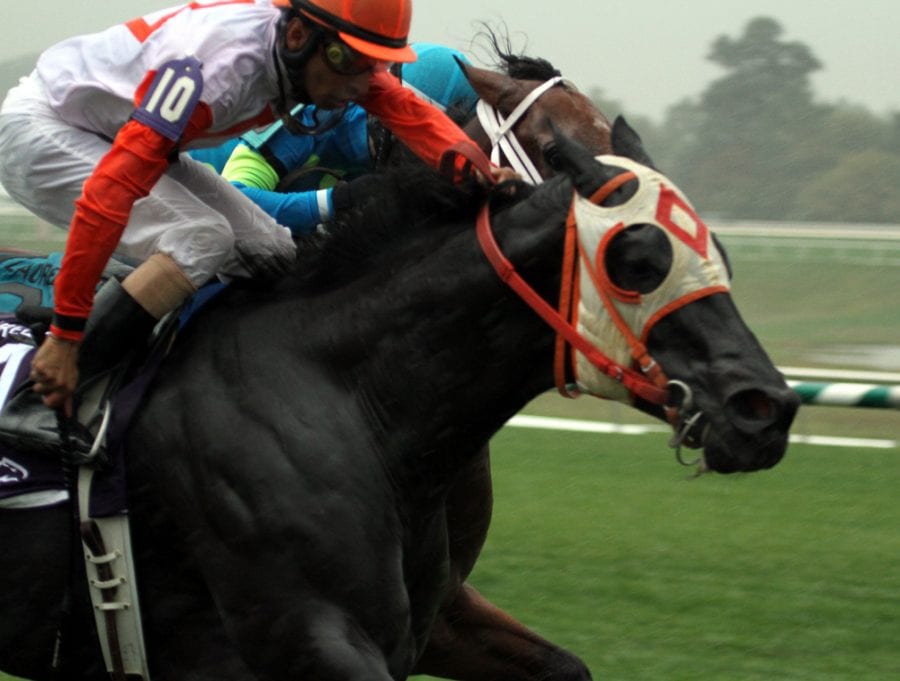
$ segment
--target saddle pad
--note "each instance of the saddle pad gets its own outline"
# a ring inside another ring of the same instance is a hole
[[[61,263],[62,253],[55,252],[40,256],[12,251],[0,251],[0,312],[12,313],[21,305],[52,307],[53,293],[53,283]]]
[[[69,499],[66,470],[61,452],[59,457],[49,457],[38,453],[20,452],[0,444],[0,508],[31,508],[59,504]],[[96,471],[92,488],[90,507],[92,517],[107,517],[128,511],[123,460],[122,436],[136,409],[152,374],[145,378],[142,372],[116,396],[111,423],[107,438],[109,463]],[[36,350],[35,346],[13,339],[28,330],[7,317],[0,314],[0,404],[4,404],[16,387],[28,378],[31,362]],[[154,372],[158,363],[151,366]]]

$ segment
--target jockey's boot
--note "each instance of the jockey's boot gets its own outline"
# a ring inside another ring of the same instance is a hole
[[[142,349],[157,322],[115,279],[109,279],[97,293],[79,353],[79,382],[75,395],[77,408],[78,396],[84,394],[85,389],[122,366],[135,350]],[[93,447],[93,436],[86,427],[74,419],[63,419],[61,410],[52,409],[43,404],[41,396],[32,391],[32,381],[26,381],[9,400],[0,414],[0,443],[14,450],[51,454],[61,452],[63,427],[67,431],[68,451],[76,461],[83,460]]]

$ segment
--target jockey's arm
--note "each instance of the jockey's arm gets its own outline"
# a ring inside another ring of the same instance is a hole
[[[325,163],[330,167],[323,173],[337,178],[367,170],[370,166],[366,111],[352,104],[336,126],[318,135],[299,135],[291,132],[280,121],[261,133],[252,132],[243,136],[223,169],[222,174],[280,224],[289,227],[295,236],[312,232],[318,224],[331,218],[334,213],[333,188],[323,183],[316,189],[289,191],[278,190],[279,184],[286,178],[307,170],[316,175],[316,169]]]
[[[359,102],[370,114],[374,115],[420,158],[433,168],[439,168],[443,153],[458,143],[471,143],[470,139],[443,111],[421,99],[410,88],[405,88],[395,76],[388,72],[375,72],[372,77],[369,93]],[[457,170],[461,169],[464,159],[458,159]]]
[[[245,195],[280,224],[288,227],[295,236],[314,231],[317,225],[331,217],[332,212],[331,189],[326,189],[292,192],[278,192],[277,187],[281,178],[278,172],[262,153],[241,142],[233,151],[222,172],[223,177],[231,182],[242,191]]]
[[[120,128],[109,150],[86,180],[71,222],[63,261],[54,286],[54,316],[50,331],[56,337],[73,341],[81,340],[92,305],[94,294],[104,268],[118,245],[134,203],[147,195],[168,167],[178,139],[189,139],[212,125],[212,113],[207,105],[200,103],[184,111],[180,129],[175,134],[171,131],[166,134],[137,115]],[[150,73],[136,94],[136,101],[152,99],[152,93],[147,93],[154,75]]]

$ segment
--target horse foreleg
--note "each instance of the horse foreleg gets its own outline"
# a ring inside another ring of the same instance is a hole
[[[426,648],[414,672],[465,681],[584,681],[590,678],[589,671],[578,658],[534,633],[488,601],[466,582],[484,544],[491,518],[492,494],[489,447],[485,445],[473,458],[448,494],[446,511],[449,537],[450,571],[447,596],[439,612]]]
[[[468,681],[586,681],[591,679],[590,672],[579,658],[536,634],[488,601],[468,584],[462,584],[456,597],[443,608],[439,614],[430,639],[414,673]]]

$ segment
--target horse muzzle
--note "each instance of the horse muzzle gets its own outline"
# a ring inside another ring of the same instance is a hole
[[[789,430],[800,404],[799,396],[785,384],[783,387],[749,387],[733,390],[726,399],[720,417],[712,419],[703,443],[705,464],[711,469],[723,473],[758,470],[772,468],[782,459],[788,446]]]
[[[702,400],[696,400],[690,388],[681,381],[671,381],[670,392],[675,395],[675,409],[678,416],[674,424],[675,432],[669,445],[676,449],[677,460],[687,466],[699,465],[705,469],[722,473],[745,472],[771,468],[781,460],[787,448],[789,430],[800,404],[799,396],[786,385],[782,387],[768,387],[749,386],[733,390],[727,397],[721,409],[702,409]],[[681,447],[704,450],[701,456],[687,457],[682,454]]]

